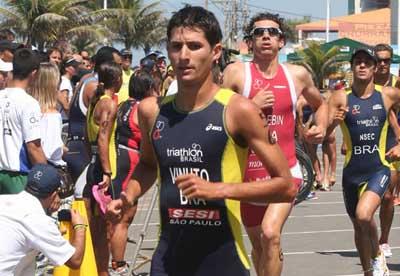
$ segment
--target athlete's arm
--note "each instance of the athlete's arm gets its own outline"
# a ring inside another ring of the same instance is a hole
[[[304,67],[291,65],[292,66],[288,66],[293,73],[298,84],[295,84],[296,87],[301,87],[300,95],[303,95],[306,100],[311,107],[314,113],[315,117],[315,125],[313,126],[305,132],[305,137],[309,142],[317,144],[322,142],[325,136],[328,123],[328,106],[318,90],[315,86],[311,75]]]
[[[68,94],[68,90],[64,89],[64,90],[59,91],[57,96],[57,100],[59,101],[62,106],[63,109],[68,115],[70,106],[69,108]]]
[[[345,91],[343,90],[338,90],[334,92],[333,93],[329,99],[328,105],[329,107],[328,117],[329,122],[327,130],[326,136],[329,136],[333,131],[344,119],[348,110]]]
[[[93,110],[97,113],[98,111],[99,115],[98,116],[94,115],[96,119],[97,116],[99,121],[95,120],[99,127],[99,130],[97,142],[99,154],[100,161],[102,168],[103,172],[108,174],[103,174],[103,181],[98,184],[102,186],[107,190],[111,182],[111,167],[109,155],[109,145],[111,137],[113,126],[117,112],[117,108],[116,104],[113,100],[109,99],[104,99],[99,101],[98,106],[99,110]]]
[[[242,94],[243,92],[245,78],[244,73],[244,65],[243,63],[238,61],[239,62],[232,63],[227,66],[223,72],[223,80],[222,87],[230,89],[237,93]]]
[[[131,179],[128,183],[126,191],[121,193],[121,199],[115,200],[112,201],[107,208],[110,215],[118,215],[121,211],[122,208],[128,208],[132,206],[136,199],[143,195],[155,182],[157,175],[157,161],[150,137],[150,133],[153,127],[155,119],[158,113],[157,97],[149,97],[140,102],[138,109],[139,126],[142,134],[140,157],[139,163],[136,167]]]
[[[399,110],[400,106],[400,93],[399,89],[392,87],[384,87],[382,90],[384,97],[386,108],[389,108],[389,122],[397,138],[398,139],[400,135],[400,128],[398,123],[396,114],[395,114],[394,110]],[[386,155],[389,160],[399,160],[400,158],[400,146],[398,143],[397,145],[393,147],[386,152]]]
[[[82,96],[85,107],[88,107],[92,98],[94,95],[96,91],[98,84],[98,82],[93,80],[94,81],[89,81],[89,82],[85,84],[84,90],[82,91],[83,95]]]
[[[37,140],[30,141],[25,143],[26,145],[29,158],[30,161],[32,165],[37,164],[46,164],[47,162],[47,160],[42,148],[40,139],[35,139]]]
[[[218,199],[226,198],[243,201],[270,202],[292,202],[297,192],[292,182],[288,164],[281,150],[277,144],[273,144],[268,141],[268,127],[263,113],[254,103],[240,96],[234,96],[228,105],[226,112],[226,122],[228,131],[234,139],[236,143],[244,146],[247,145],[253,150],[271,175],[271,179],[262,181],[257,181],[245,183],[210,183],[192,174],[188,175],[183,175],[176,178],[175,182],[184,195],[189,198]]]

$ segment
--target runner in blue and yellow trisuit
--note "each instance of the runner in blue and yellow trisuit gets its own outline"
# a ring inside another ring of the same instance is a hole
[[[214,275],[225,276],[242,276],[249,275],[249,261],[242,242],[240,210],[240,201],[277,202],[292,202],[296,191],[291,181],[288,164],[278,146],[265,138],[268,134],[268,127],[262,112],[255,104],[227,89],[221,89],[217,84],[213,83],[212,68],[221,54],[221,31],[217,20],[213,14],[203,8],[188,6],[175,13],[169,21],[167,32],[169,58],[176,73],[178,85],[178,94],[167,97],[160,103],[154,98],[147,98],[140,103],[138,111],[142,140],[140,160],[132,179],[128,184],[126,194],[122,193],[120,200],[115,200],[108,205],[109,213],[116,215],[132,204],[136,198],[145,193],[159,176],[161,229],[160,240],[153,257],[150,276],[181,276],[185,275],[206,276]],[[252,148],[271,175],[271,179],[257,182],[242,183],[248,148]]]
[[[376,59],[372,51],[368,49],[357,49],[352,56],[351,62],[354,79],[352,89],[348,91],[342,90],[336,91],[331,97],[329,102],[330,108],[330,125],[328,133],[340,123],[347,148],[342,182],[344,198],[347,212],[353,223],[355,234],[355,243],[358,250],[365,275],[389,275],[384,255],[380,252],[378,241],[377,228],[373,216],[380,204],[383,196],[389,184],[390,174],[389,163],[385,160],[387,133],[389,127],[388,118],[388,110],[400,103],[400,94],[397,89],[389,87],[383,88],[381,93],[376,90],[373,81],[376,68]],[[400,145],[388,150],[387,158],[399,158]]]

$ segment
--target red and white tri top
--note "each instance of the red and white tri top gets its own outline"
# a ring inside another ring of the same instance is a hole
[[[295,126],[297,94],[296,93],[294,83],[285,65],[279,65],[276,75],[272,78],[265,78],[258,70],[253,62],[245,62],[245,82],[243,96],[252,99],[261,89],[266,88],[274,93],[275,101],[273,107],[262,110],[266,117],[270,132],[273,138],[277,141],[289,163],[290,168],[297,166],[297,161],[295,151]],[[245,176],[245,181],[251,181],[267,179],[269,175],[254,152],[250,150]]]

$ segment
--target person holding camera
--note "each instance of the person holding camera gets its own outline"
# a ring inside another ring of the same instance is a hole
[[[83,259],[85,248],[85,235],[87,224],[79,213],[75,210],[71,210],[71,220],[73,231],[73,238],[71,244],[63,238],[60,232],[50,214],[58,209],[60,202],[59,190],[62,183],[60,176],[55,168],[49,165],[43,164],[36,164],[28,174],[25,190],[17,194],[7,195],[0,195],[0,228],[2,232],[0,239],[0,275],[4,276],[13,275],[34,275],[35,269],[35,257],[39,251],[49,258],[52,263],[58,266],[64,264],[71,268],[76,269],[80,267]]]

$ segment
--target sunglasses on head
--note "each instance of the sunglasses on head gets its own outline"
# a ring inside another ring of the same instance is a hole
[[[255,37],[259,37],[263,36],[265,32],[268,32],[269,36],[278,37],[276,36],[281,36],[283,35],[282,31],[278,28],[274,27],[255,27],[250,33],[250,35]]]
[[[378,64],[379,63],[384,62],[386,64],[390,63],[391,62],[391,58],[384,58],[382,59],[377,59]]]

